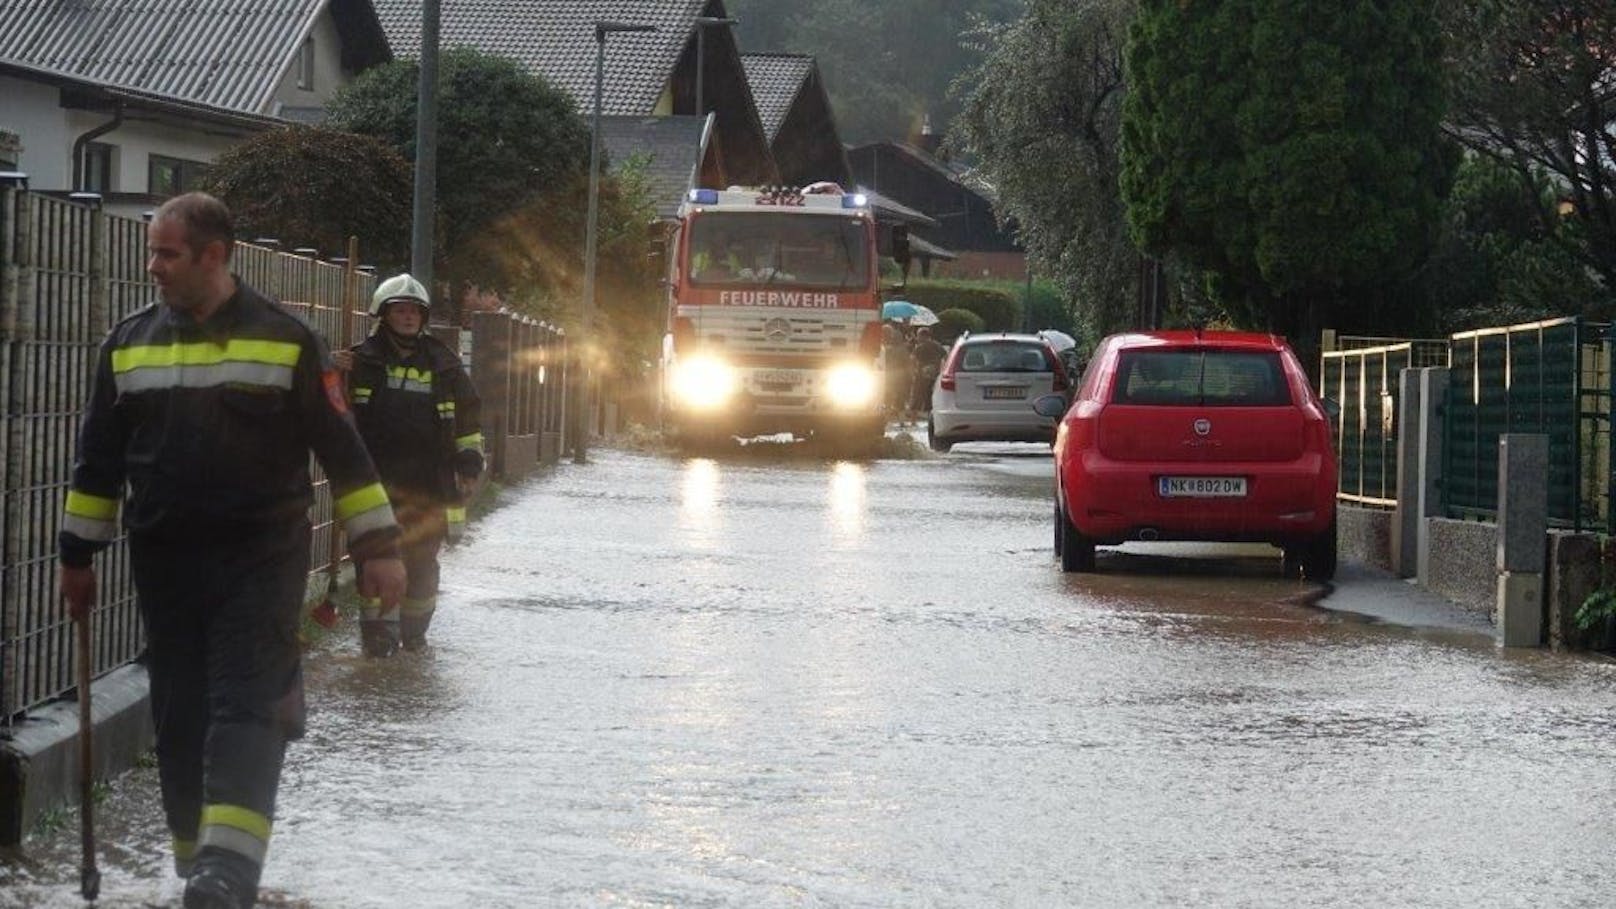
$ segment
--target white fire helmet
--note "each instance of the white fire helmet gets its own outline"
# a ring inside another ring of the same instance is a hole
[[[372,317],[381,317],[385,304],[396,301],[406,301],[418,304],[425,310],[430,311],[430,299],[427,289],[408,273],[402,273],[382,282],[377,288],[372,297],[369,313]]]

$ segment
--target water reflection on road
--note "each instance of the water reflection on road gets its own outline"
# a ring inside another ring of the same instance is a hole
[[[345,636],[311,656],[311,737],[291,755],[266,883],[312,906],[759,905],[1413,906],[1603,905],[1610,723],[1616,695],[1609,664],[1541,653],[1502,653],[1474,629],[1385,625],[1319,606],[1322,590],[1279,577],[1277,556],[1190,559],[1133,551],[1102,556],[1097,575],[1062,575],[1050,554],[1048,454],[1021,448],[853,464],[760,449],[696,459],[607,451],[515,490],[445,562],[446,590],[433,649],[424,656],[367,664]],[[162,840],[139,772],[121,784],[104,813],[117,841],[109,903],[162,898]],[[11,899],[71,905],[72,844],[55,836],[9,867]]]

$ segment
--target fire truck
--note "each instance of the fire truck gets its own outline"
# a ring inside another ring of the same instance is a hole
[[[789,433],[799,438],[817,436],[855,443],[879,440],[884,430],[877,225],[866,196],[823,182],[803,188],[693,189],[681,205],[668,247],[667,318],[662,360],[660,399],[664,428],[683,444],[703,444],[731,437]]]

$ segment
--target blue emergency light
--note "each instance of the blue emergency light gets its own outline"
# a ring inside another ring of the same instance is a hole
[[[713,205],[719,203],[719,191],[711,189],[692,189],[689,193],[689,200],[695,204]]]
[[[868,199],[866,195],[862,193],[848,194],[843,196],[843,208],[864,208],[868,203]]]

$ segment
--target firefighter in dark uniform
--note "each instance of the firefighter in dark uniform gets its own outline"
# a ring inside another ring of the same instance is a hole
[[[438,553],[446,535],[457,537],[465,519],[464,501],[484,468],[477,395],[456,353],[426,331],[431,302],[426,287],[406,273],[381,282],[373,296],[369,312],[377,321],[372,335],[338,359],[339,366],[350,368],[349,392],[358,428],[382,478],[404,533],[401,545],[408,583],[400,610],[382,610],[375,602],[364,605],[361,618],[362,647],[368,656],[390,657],[401,643],[408,651],[423,648],[436,605],[439,586]]]
[[[399,530],[381,484],[348,412],[340,381],[323,344],[303,321],[237,279],[228,269],[234,235],[228,208],[210,196],[192,192],[159,207],[148,229],[149,269],[163,300],[118,323],[103,342],[83,423],[59,540],[61,589],[73,619],[87,621],[97,586],[91,557],[114,540],[121,500],[136,596],[147,634],[151,696],[162,796],[188,908],[252,906],[268,844],[286,742],[302,735],[303,703],[298,632],[310,564],[310,449],[325,467],[355,561],[364,560],[361,590],[395,603],[403,594],[404,570],[397,556]]]

